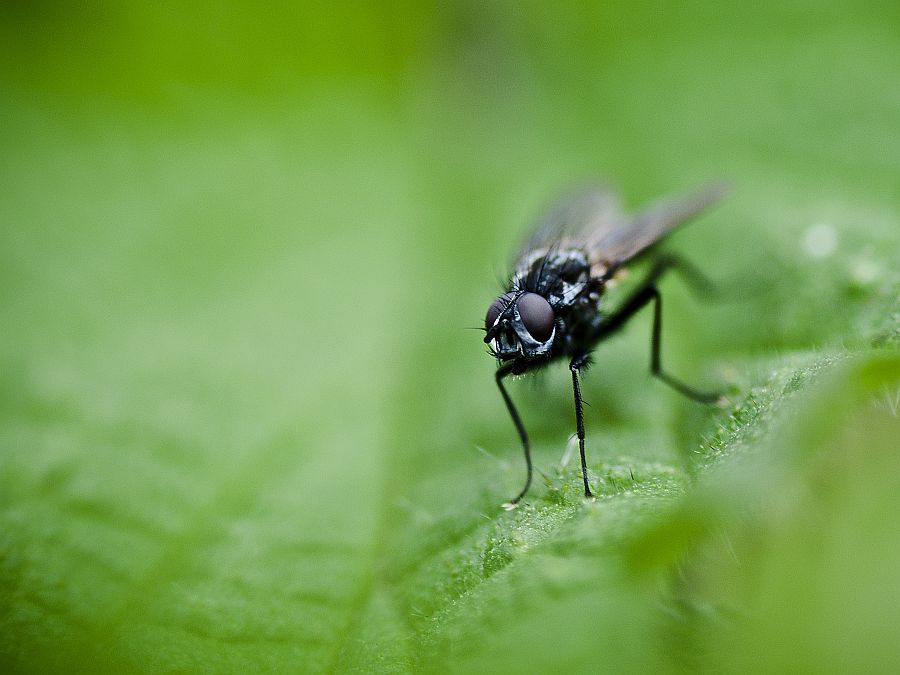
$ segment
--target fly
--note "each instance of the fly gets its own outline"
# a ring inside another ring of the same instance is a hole
[[[504,378],[540,369],[554,361],[567,360],[571,371],[577,433],[585,498],[592,496],[587,474],[580,374],[598,343],[620,330],[640,309],[653,302],[653,320],[651,336],[651,373],[687,397],[703,403],[715,403],[721,395],[698,391],[665,372],[660,361],[662,299],[657,285],[664,272],[677,268],[691,280],[705,284],[703,277],[679,257],[654,255],[656,245],[672,230],[718,200],[726,193],[722,185],[709,185],[683,197],[660,202],[635,216],[623,216],[614,192],[604,187],[583,191],[559,202],[543,219],[518,254],[507,291],[494,300],[486,313],[484,341],[499,364],[494,377],[522,443],[527,469],[526,485],[505,507],[513,508],[529,490],[533,471],[528,434],[504,383]],[[644,279],[617,308],[606,309],[603,296],[614,277],[629,264],[646,257],[653,257],[651,268]]]

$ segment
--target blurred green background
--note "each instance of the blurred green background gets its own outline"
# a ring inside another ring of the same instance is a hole
[[[5,672],[430,672],[767,671],[896,672],[900,665],[900,529],[896,524],[900,496],[900,332],[900,6],[895,2],[697,2],[680,3],[224,3],[3,3],[0,13],[0,662]],[[576,464],[559,465],[574,424],[566,368],[511,387],[534,438],[538,479],[525,505],[509,514],[498,507],[521,486],[523,460],[477,331],[512,252],[534,216],[559,191],[596,176],[614,181],[631,207],[719,176],[734,185],[731,197],[669,241],[721,284],[724,300],[699,303],[676,278],[665,282],[664,362],[692,383],[728,387],[731,407],[709,411],[684,401],[648,376],[649,316],[600,349],[585,382],[589,458],[598,500],[582,502]]]

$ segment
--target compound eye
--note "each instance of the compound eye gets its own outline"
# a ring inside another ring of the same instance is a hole
[[[545,298],[535,293],[526,293],[519,298],[518,305],[518,311],[525,328],[534,339],[540,342],[546,342],[553,333],[555,318],[553,310]]]
[[[486,330],[490,330],[493,326],[497,319],[508,307],[515,297],[515,293],[509,292],[497,298],[490,306],[486,314],[485,325]]]

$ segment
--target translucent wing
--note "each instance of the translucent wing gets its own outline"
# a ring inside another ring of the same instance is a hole
[[[700,188],[685,196],[658,202],[635,216],[626,216],[622,214],[617,197],[609,187],[596,187],[578,192],[557,203],[540,222],[536,230],[519,252],[518,260],[523,261],[553,249],[577,248],[583,250],[588,256],[593,268],[600,274],[613,270],[637,256],[664,237],[672,230],[724,196],[726,189],[723,184],[712,184]]]
[[[627,222],[621,209],[618,197],[610,186],[600,185],[581,189],[566,196],[553,205],[538,221],[531,236],[524,242],[516,257],[518,261],[531,257],[537,252],[544,252],[552,248],[584,248],[594,235],[613,230]]]
[[[724,184],[714,184],[702,187],[687,195],[658,202],[619,225],[591,232],[587,242],[590,257],[597,262],[605,263],[609,267],[616,267],[634,258],[664,237],[676,227],[685,222],[724,196],[727,190]]]

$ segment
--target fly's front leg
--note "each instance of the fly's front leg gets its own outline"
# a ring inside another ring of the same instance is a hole
[[[530,452],[530,445],[528,436],[520,416],[509,395],[503,382],[503,379],[512,372],[512,366],[509,364],[499,368],[496,372],[495,377],[497,384],[518,433],[523,447],[527,468],[527,474],[526,481],[524,486],[517,496],[508,503],[508,508],[513,508],[525,495],[529,490],[532,479],[533,467]]]
[[[651,340],[651,373],[683,395],[696,401],[709,404],[717,403],[721,398],[720,393],[704,392],[697,390],[665,372],[661,365],[662,298],[655,283],[667,269],[678,268],[683,272],[690,272],[689,277],[694,276],[694,272],[681,266],[679,259],[669,257],[661,260],[655,265],[644,282],[625,302],[615,313],[607,317],[601,325],[597,339],[602,339],[616,332],[635,314],[650,302],[654,301],[654,310]]]
[[[590,489],[587,473],[585,450],[585,435],[583,415],[583,402],[580,389],[579,374],[580,368],[588,362],[589,355],[586,354],[573,358],[570,364],[570,369],[572,374],[573,390],[575,406],[576,424],[577,433],[579,444],[582,474],[584,486],[585,497],[592,497],[593,495]]]

